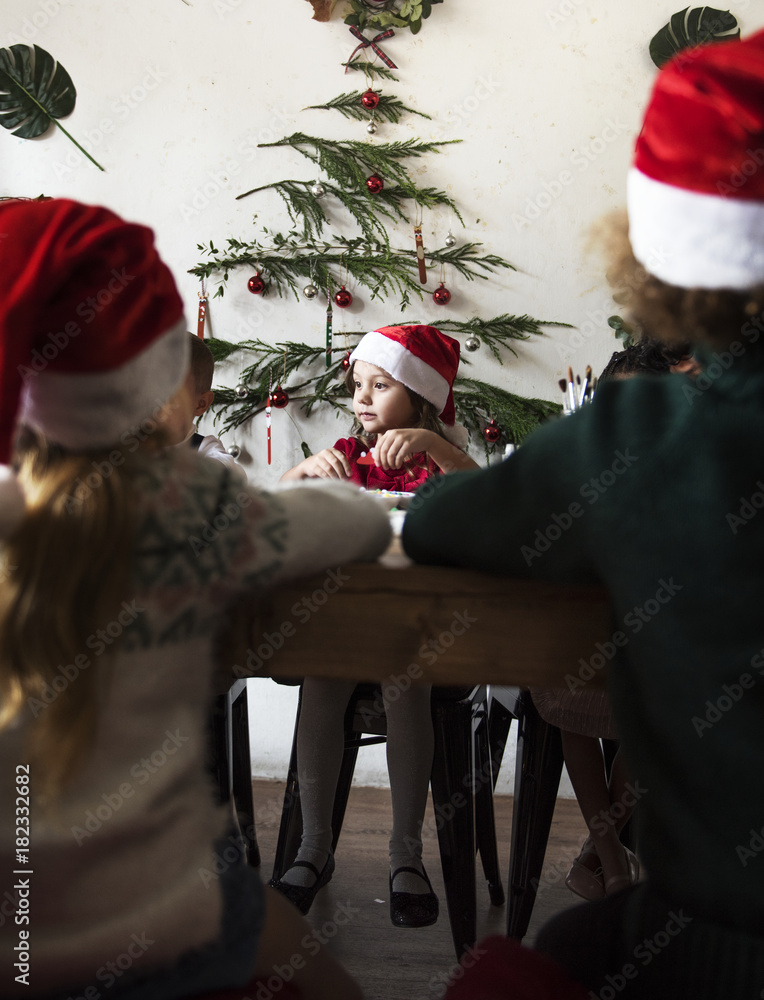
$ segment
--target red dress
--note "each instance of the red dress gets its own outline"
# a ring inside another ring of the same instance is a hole
[[[441,473],[439,469],[428,457],[426,453],[417,453],[408,460],[403,468],[386,470],[374,465],[358,464],[358,459],[366,452],[370,451],[371,447],[355,437],[339,440],[332,446],[346,456],[352,468],[352,481],[369,490],[384,490],[392,492],[413,492],[433,475]]]

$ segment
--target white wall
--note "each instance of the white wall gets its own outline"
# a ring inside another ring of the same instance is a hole
[[[568,369],[601,368],[617,345],[604,321],[617,310],[608,294],[599,259],[583,252],[587,226],[609,209],[623,204],[625,172],[655,69],[648,56],[649,37],[680,7],[679,1],[545,0],[532,4],[500,0],[445,0],[417,37],[401,32],[385,46],[399,68],[400,83],[383,87],[432,117],[381,127],[375,141],[411,137],[464,140],[413,169],[420,183],[443,188],[460,204],[467,226],[453,229],[458,238],[483,240],[487,249],[511,260],[519,270],[470,284],[449,273],[452,305],[440,312],[429,299],[406,314],[413,322],[513,312],[574,323],[578,331],[552,330],[543,338],[520,345],[501,370],[484,350],[470,357],[473,373],[522,394],[558,399],[557,379]],[[41,193],[103,203],[155,228],[161,252],[177,276],[193,330],[200,284],[185,272],[202,258],[196,243],[254,238],[259,224],[282,230],[288,222],[279,198],[270,192],[235,202],[241,191],[279,179],[313,177],[312,165],[292,151],[256,147],[297,129],[339,138],[367,138],[364,126],[333,113],[300,110],[359,85],[358,74],[343,75],[340,63],[349,57],[354,41],[338,15],[328,25],[314,22],[306,0],[163,0],[16,0],[2,18],[0,46],[28,40],[50,51],[70,71],[78,90],[77,108],[65,125],[106,169],[103,174],[82,157],[59,131],[32,142],[0,134],[0,193],[33,196]],[[244,274],[232,280],[225,299],[210,302],[211,330],[221,338],[322,341],[323,304],[256,298],[247,292]],[[273,416],[274,464],[266,466],[263,420],[239,438],[250,479],[268,486],[301,457],[292,407]],[[253,681],[263,708],[258,724],[260,746],[270,745],[283,730],[291,737],[293,692]],[[358,288],[356,304],[346,315],[335,309],[336,344],[343,329],[369,329],[400,317],[396,304],[368,304],[368,293]],[[326,414],[301,423],[314,451],[349,430]],[[449,211],[424,215],[425,244],[439,245],[453,220]],[[740,0],[732,5],[746,34],[764,25],[761,4]],[[284,767],[263,752],[254,763],[258,774],[281,776]],[[219,371],[220,384],[235,385],[244,362],[236,358]],[[371,771],[359,763],[362,781],[384,781],[384,762],[378,759]],[[398,231],[403,245],[411,246],[411,231]]]

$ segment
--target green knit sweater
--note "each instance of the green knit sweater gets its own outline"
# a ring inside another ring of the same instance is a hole
[[[613,601],[613,631],[587,659],[569,665],[568,686],[576,689],[600,669],[608,668],[611,695],[626,757],[641,791],[639,849],[652,887],[663,897],[714,923],[764,936],[764,351],[739,342],[735,350],[715,353],[697,383],[680,376],[646,377],[602,385],[593,405],[535,431],[511,459],[485,470],[445,477],[435,494],[412,504],[404,526],[403,546],[414,560],[559,581],[604,583]]]

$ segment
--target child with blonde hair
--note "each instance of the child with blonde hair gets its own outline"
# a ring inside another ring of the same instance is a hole
[[[7,284],[0,309],[0,808],[3,820],[0,860],[3,872],[22,871],[9,897],[12,912],[0,946],[0,994],[5,997],[99,996],[124,1000],[171,1000],[246,984],[285,968],[306,1000],[359,1000],[361,991],[342,967],[317,945],[308,925],[242,861],[231,860],[227,810],[217,805],[206,767],[207,719],[219,637],[234,603],[253,602],[265,587],[348,560],[375,558],[389,542],[389,524],[378,504],[339,483],[267,494],[237,483],[221,463],[199,461],[190,449],[169,448],[160,415],[171,396],[185,423],[192,418],[193,395],[183,390],[190,346],[180,299],[170,272],[156,255],[151,230],[124,222],[106,209],[55,200],[0,205],[0,259]],[[78,323],[80,303],[92,301],[100,306],[89,323]],[[76,503],[69,503],[77,482],[87,484]],[[24,927],[25,903],[31,895],[31,925]]]

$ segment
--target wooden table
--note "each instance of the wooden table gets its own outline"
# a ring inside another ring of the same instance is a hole
[[[407,671],[413,679],[448,685],[487,683],[524,686],[560,683],[568,673],[577,673],[597,653],[596,644],[608,638],[611,628],[606,594],[601,588],[560,586],[535,581],[507,578],[462,569],[415,565],[397,554],[372,564],[355,563],[273,589],[263,600],[252,628],[250,666],[260,674],[276,677],[322,676],[378,682]],[[604,681],[604,669],[590,682]]]

